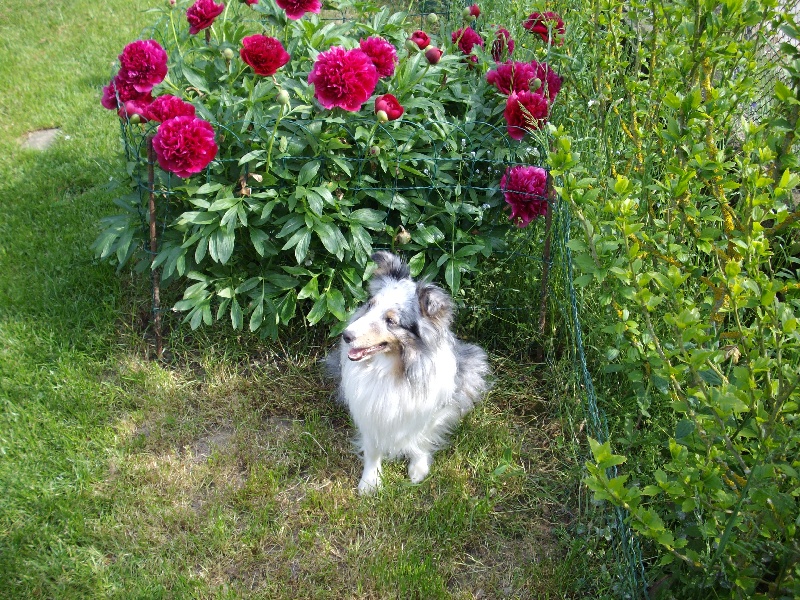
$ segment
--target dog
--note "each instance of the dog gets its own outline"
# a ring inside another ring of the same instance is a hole
[[[447,443],[449,435],[462,418],[481,400],[488,388],[487,378],[489,367],[486,354],[480,347],[458,340],[451,331],[454,309],[451,297],[435,284],[412,280],[407,264],[393,254],[381,250],[371,256],[376,268],[369,281],[370,300],[354,312],[341,336],[337,349],[326,358],[330,373],[339,379],[339,398],[348,408],[357,430],[355,442],[363,460],[363,470],[358,487],[359,494],[368,494],[380,488],[382,460],[396,458],[408,458],[408,475],[412,482],[419,483],[428,475],[435,452]]]

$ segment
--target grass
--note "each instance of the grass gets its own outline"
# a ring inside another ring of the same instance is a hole
[[[572,533],[580,509],[579,456],[574,436],[560,418],[568,406],[567,377],[556,368],[492,356],[498,381],[494,392],[458,429],[451,448],[438,454],[431,477],[417,487],[409,484],[399,463],[388,466],[386,490],[365,500],[353,493],[360,466],[350,447],[351,428],[345,411],[331,400],[331,388],[316,366],[325,346],[320,332],[302,332],[273,344],[219,330],[191,333],[170,321],[169,362],[154,363],[141,326],[150,304],[146,283],[95,263],[89,249],[101,217],[112,210],[108,180],[122,168],[116,118],[99,106],[100,87],[108,81],[114,56],[152,20],[142,11],[157,4],[155,0],[74,1],[69,3],[6,0],[0,9],[0,152],[0,491],[0,589],[7,598],[480,598],[579,598],[595,588],[585,547]],[[59,126],[61,135],[52,148],[41,152],[21,149],[20,142],[29,131]]]

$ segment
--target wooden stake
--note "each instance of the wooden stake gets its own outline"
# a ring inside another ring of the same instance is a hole
[[[151,266],[155,261],[158,250],[157,227],[154,185],[154,165],[156,160],[152,142],[152,136],[147,136],[148,175],[149,211],[150,246],[151,260]],[[160,303],[160,271],[156,268],[151,268],[151,278],[153,294],[153,320],[156,350],[156,356],[160,361],[163,357],[163,349],[162,326]]]
[[[548,172],[546,197],[547,195],[547,201],[545,221],[546,236],[543,251],[543,263],[540,294],[539,329],[539,334],[543,337],[545,332],[547,316],[547,302],[549,287],[549,274],[551,258],[552,218],[552,206],[556,196],[551,177]]]

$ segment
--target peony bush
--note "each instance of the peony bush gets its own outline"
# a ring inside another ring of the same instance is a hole
[[[486,259],[526,236],[525,227],[547,212],[548,174],[537,164],[546,151],[546,126],[562,80],[542,58],[563,39],[563,21],[534,13],[497,26],[473,3],[454,22],[433,15],[424,20],[364,3],[321,4],[318,0],[171,1],[149,39],[134,41],[121,51],[118,70],[103,91],[101,104],[121,119],[132,192],[116,200],[121,212],[106,219],[94,247],[98,255],[121,266],[133,263],[183,291],[175,306],[194,327],[227,318],[234,326],[273,336],[299,313],[309,323],[344,321],[347,311],[365,298],[364,284],[370,273],[369,257],[375,248],[387,248],[407,256],[414,276],[443,279],[455,297]],[[158,232],[156,251],[150,251],[150,231]]]

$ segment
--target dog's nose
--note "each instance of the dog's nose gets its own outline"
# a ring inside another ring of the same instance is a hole
[[[347,330],[346,330],[342,333],[342,337],[345,342],[349,344],[351,343],[355,340],[356,336],[351,332]]]

